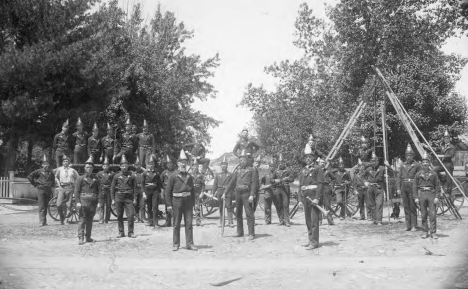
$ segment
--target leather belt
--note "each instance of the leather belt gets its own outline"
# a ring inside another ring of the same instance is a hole
[[[238,185],[237,184],[236,189],[250,189],[250,186],[248,185]]]
[[[122,194],[129,194],[134,192],[131,190],[118,190],[117,193]]]
[[[194,184],[194,187],[202,187],[202,185],[198,184]]]
[[[423,191],[431,191],[436,189],[433,187],[419,187],[418,189],[422,190]]]
[[[414,182],[414,179],[402,179],[402,182]]]
[[[319,186],[315,185],[309,185],[304,187],[308,187],[304,190],[310,190],[315,189]]]
[[[104,188],[109,188],[112,186],[110,185],[106,185],[102,184],[101,186]]]
[[[92,193],[81,193],[80,196],[84,197],[89,196],[93,196],[97,194]]]
[[[369,185],[374,186],[382,186],[380,184],[376,183],[369,183]]]
[[[189,192],[182,192],[180,193],[173,193],[173,197],[187,197],[191,196],[191,193]]]
[[[358,189],[368,188],[366,186],[357,186]]]
[[[156,183],[146,183],[145,186],[152,186],[156,185]]]
[[[151,146],[149,145],[139,145],[140,148],[151,148]]]
[[[220,189],[218,188],[225,189],[226,189],[226,186],[219,186],[216,188]]]
[[[71,186],[74,184],[72,183],[60,183],[60,186],[65,187]]]
[[[137,184],[136,186],[140,188],[141,186],[141,184]]]
[[[82,147],[87,145],[85,144],[75,144],[75,146],[81,146]]]

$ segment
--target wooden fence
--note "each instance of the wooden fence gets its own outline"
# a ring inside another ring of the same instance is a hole
[[[10,179],[7,177],[0,177],[0,197],[5,198],[11,197],[10,196]]]

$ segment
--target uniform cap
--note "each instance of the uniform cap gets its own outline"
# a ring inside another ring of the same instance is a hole
[[[107,130],[111,130],[112,128],[112,127],[108,121],[107,123]]]
[[[84,164],[87,165],[85,164],[90,164],[94,166],[93,157],[91,154],[90,156],[86,161]]]
[[[372,156],[371,160],[378,160],[377,156],[376,156],[375,152],[372,152]]]
[[[228,163],[226,157],[225,153],[223,156],[222,162],[221,160],[221,164],[227,164]]]
[[[63,125],[62,128],[68,128],[69,127],[69,123],[68,118]]]
[[[340,155],[339,162],[341,164],[345,163],[344,162],[341,156]]]
[[[312,134],[311,133],[308,140],[311,141],[315,140],[314,139],[314,135]]]
[[[358,165],[361,166],[362,166],[363,163],[362,162],[360,158],[358,160]]]
[[[278,158],[279,162],[283,162],[284,161],[283,156],[282,154],[279,154],[279,160]]]
[[[96,122],[95,122],[93,127],[93,131],[99,131],[98,127]]]
[[[261,155],[258,155],[255,161],[260,163],[261,161]]]
[[[305,145],[304,154],[305,156],[310,155],[312,154],[312,150],[309,144],[308,143]]]
[[[143,126],[143,127],[147,127],[148,126],[147,123],[146,119],[144,119]]]
[[[131,117],[129,117],[126,122],[126,125],[131,125],[130,118]]]
[[[155,158],[153,154],[151,154],[148,164],[156,165],[155,164]]]
[[[105,164],[109,165],[109,160],[107,156],[105,156],[103,164]]]
[[[361,136],[361,142],[367,142],[367,139],[363,136]]]
[[[47,155],[45,154],[44,153],[42,162],[45,163],[50,163]]]
[[[67,155],[63,155],[62,157],[62,161],[67,160],[69,160],[70,161],[69,157]]]
[[[422,156],[422,160],[426,160],[430,161],[430,158],[427,152],[428,151],[424,151],[423,155]]]
[[[182,149],[179,156],[178,161],[187,161],[188,159],[184,150]]]
[[[450,137],[450,135],[447,129],[446,128],[444,135],[444,137]]]
[[[407,150],[406,148],[405,154],[413,154],[414,156],[414,152],[410,144],[407,145]]]
[[[137,156],[135,160],[135,161],[134,165],[137,166],[135,165],[140,165],[139,157]]]
[[[83,125],[81,120],[79,117],[76,124],[76,126],[82,126]]]
[[[128,162],[125,156],[125,154],[123,154],[121,158],[120,164],[128,164]]]

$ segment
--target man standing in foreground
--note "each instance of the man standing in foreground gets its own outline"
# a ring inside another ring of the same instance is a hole
[[[246,152],[244,149],[239,156],[240,162],[239,167],[233,175],[226,191],[235,190],[236,206],[237,229],[237,233],[236,237],[244,237],[243,222],[243,208],[246,213],[249,235],[248,240],[253,240],[255,235],[254,226],[255,226],[254,209],[253,211],[255,193],[256,193],[258,178],[257,171],[252,167],[248,166],[248,161]]]
[[[99,209],[100,204],[98,203],[99,187],[99,180],[96,176],[92,176],[92,172],[94,167],[92,156],[85,162],[85,174],[77,178],[74,195],[75,193],[76,206],[79,211],[79,217],[80,219],[78,229],[79,246],[85,244],[85,235],[86,237],[86,242],[94,242],[91,236],[93,221],[96,211],[96,205]]]
[[[308,234],[309,243],[306,249],[311,250],[317,248],[319,245],[319,217],[321,212],[317,207],[322,198],[323,190],[323,184],[325,180],[323,168],[320,166],[314,166],[314,158],[312,150],[308,144],[307,144],[304,151],[306,166],[301,172],[299,182],[300,191],[298,195],[300,204],[303,205],[305,218]]]
[[[115,204],[116,206],[118,225],[119,234],[117,238],[125,237],[124,228],[123,216],[124,208],[127,217],[128,223],[128,238],[135,238],[134,231],[134,203],[136,200],[135,195],[134,197],[136,184],[135,177],[128,169],[128,163],[126,159],[125,154],[123,154],[120,161],[121,172],[117,173],[114,177],[111,186],[111,190],[112,204]]]
[[[177,251],[180,246],[180,228],[182,217],[183,215],[185,226],[186,249],[197,251],[198,249],[194,246],[193,237],[193,209],[195,201],[195,194],[193,180],[190,174],[188,174],[186,166],[188,160],[183,149],[181,151],[177,163],[179,169],[169,176],[168,182],[165,191],[165,197],[168,212],[174,212],[173,246],[173,251]]]
[[[414,202],[414,197],[417,195],[413,195],[413,191],[414,177],[422,168],[420,164],[414,161],[414,153],[412,149],[410,144],[408,144],[407,149],[405,153],[406,157],[406,162],[399,168],[399,172],[397,175],[396,183],[397,193],[402,196],[403,205],[404,209],[406,225],[406,231],[416,231],[417,223],[417,209]]]
[[[47,207],[52,195],[52,189],[55,185],[55,178],[53,174],[50,169],[50,163],[46,155],[44,155],[43,158],[42,168],[35,171],[28,175],[28,179],[31,184],[37,189],[39,216],[40,226],[47,226],[47,222],[46,218],[47,212]]]
[[[103,166],[102,165],[103,171],[98,172],[96,176],[99,180],[100,187],[99,202],[100,204],[98,208],[100,214],[100,218],[99,223],[101,224],[109,222],[111,211],[111,196],[110,191],[111,185],[114,175],[113,171],[109,171],[109,160],[107,156],[105,156]]]
[[[226,202],[226,206],[228,214],[228,225],[233,228],[232,208],[231,210],[232,202],[232,196],[225,196],[226,192],[226,188],[230,181],[232,177],[232,173],[227,170],[228,166],[225,154],[221,163],[221,167],[222,171],[215,176],[213,185],[212,189],[214,197],[215,195],[218,199],[218,201],[220,216],[220,227],[222,220],[223,216],[225,213],[223,210],[223,202]]]
[[[70,209],[72,200],[72,195],[74,191],[75,187],[75,182],[79,176],[76,170],[70,167],[69,168],[70,162],[69,158],[64,154],[62,159],[63,163],[63,166],[56,169],[55,173],[56,183],[59,185],[57,199],[57,206],[60,218],[61,225],[64,225],[65,218],[67,218],[69,209]]]
[[[422,155],[422,170],[416,173],[413,188],[413,194],[416,198],[415,203],[420,204],[422,224],[424,232],[422,236],[423,239],[430,237],[437,240],[439,238],[435,235],[437,230],[436,223],[436,205],[438,204],[441,191],[439,179],[435,171],[430,170],[430,160],[426,152]],[[427,220],[429,214],[430,227],[428,227]]]

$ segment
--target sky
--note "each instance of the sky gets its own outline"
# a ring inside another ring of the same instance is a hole
[[[121,0],[120,3],[141,3],[143,8],[143,17],[151,18],[159,2],[162,10],[174,12],[177,20],[182,21],[187,29],[194,31],[194,37],[185,43],[186,52],[200,55],[204,60],[219,53],[220,65],[215,71],[215,75],[210,81],[217,91],[217,97],[203,102],[197,101],[193,106],[204,113],[223,122],[217,127],[209,131],[212,137],[211,143],[207,148],[209,152],[206,157],[216,158],[232,150],[237,140],[237,134],[251,122],[252,113],[245,108],[238,106],[249,82],[257,86],[262,85],[271,91],[275,88],[276,80],[264,73],[264,68],[276,62],[288,59],[293,60],[300,58],[302,51],[293,45],[295,29],[294,25],[299,9],[300,4],[306,2],[315,12],[315,16],[325,16],[324,2],[331,4],[336,1],[317,0],[163,0]],[[457,52],[468,58],[468,38],[450,40],[444,48],[445,52]],[[456,90],[468,96],[468,65],[463,69],[462,78],[457,84]]]

